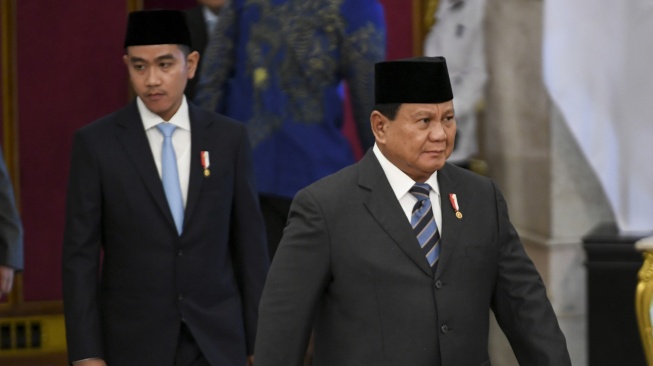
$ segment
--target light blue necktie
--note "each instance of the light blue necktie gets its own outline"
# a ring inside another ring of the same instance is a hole
[[[431,188],[428,184],[422,183],[417,183],[408,191],[418,200],[413,209],[411,219],[411,223],[414,232],[417,237],[419,244],[431,267],[435,266],[439,258],[440,246],[440,235],[433,215],[432,206],[429,194]]]
[[[156,127],[162,133],[164,137],[162,148],[162,181],[168,203],[177,228],[178,234],[182,233],[184,214],[184,210],[182,194],[180,184],[176,156],[172,140],[172,136],[176,128],[175,124],[167,123],[160,123]]]

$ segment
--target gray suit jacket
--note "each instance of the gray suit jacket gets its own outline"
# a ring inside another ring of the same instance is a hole
[[[23,267],[23,233],[20,218],[15,205],[14,194],[9,174],[0,147],[0,265],[11,267],[20,271]]]
[[[504,199],[492,181],[448,164],[437,174],[442,198],[442,236],[440,261],[435,273],[428,265],[409,224],[375,156],[370,150],[360,162],[318,182],[299,192],[293,203],[287,227],[268,276],[261,303],[255,355],[257,366],[284,366],[301,365],[311,328],[316,330],[314,366],[383,365],[392,366],[489,365],[488,346],[489,309],[493,310],[499,323],[509,339],[521,365],[571,365],[564,337],[560,330],[541,278],[526,254],[515,230],[509,220]],[[448,198],[450,193],[456,193],[463,217],[457,218]]]

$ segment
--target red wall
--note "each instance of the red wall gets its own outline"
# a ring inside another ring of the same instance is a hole
[[[17,44],[19,148],[22,212],[25,236],[24,300],[29,301],[61,299],[61,246],[64,222],[64,205],[72,135],[77,128],[125,104],[128,96],[127,75],[121,59],[123,51],[121,46],[125,27],[126,1],[103,1],[73,0],[59,1],[21,0],[17,3]]]

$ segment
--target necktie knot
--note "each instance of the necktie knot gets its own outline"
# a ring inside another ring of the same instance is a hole
[[[409,191],[412,195],[420,201],[424,200],[429,198],[429,193],[431,189],[430,185],[425,183],[415,183],[415,184]]]
[[[169,123],[164,122],[157,125],[156,124],[157,129],[165,136],[163,137],[171,137],[174,132],[176,128],[176,125]]]

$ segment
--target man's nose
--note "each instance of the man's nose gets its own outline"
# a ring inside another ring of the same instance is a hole
[[[158,73],[156,69],[154,68],[149,68],[147,73],[146,80],[146,85],[151,86],[155,86],[160,84],[160,78]]]
[[[446,138],[446,134],[443,127],[442,123],[434,123],[430,128],[429,133],[429,137],[432,141],[436,141],[443,140]]]

